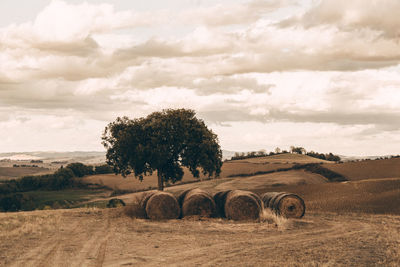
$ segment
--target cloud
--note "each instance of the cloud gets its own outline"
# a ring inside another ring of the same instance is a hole
[[[261,0],[254,0],[238,4],[221,4],[211,7],[201,7],[190,10],[186,10],[182,12],[180,18],[183,22],[199,24],[205,25],[211,27],[215,27],[239,24],[247,24],[255,22],[267,14],[282,8],[295,4],[295,1],[285,0],[284,1],[272,0],[267,1]]]
[[[53,1],[31,22],[0,28],[0,123],[6,131],[32,130],[37,142],[53,136],[59,143],[61,138],[56,129],[79,139],[78,131],[91,131],[90,126],[97,130],[117,116],[141,117],[160,109],[181,107],[195,109],[200,117],[223,132],[221,139],[228,140],[227,147],[236,142],[252,145],[261,144],[267,133],[257,133],[263,129],[274,132],[273,142],[294,142],[296,134],[301,132],[303,141],[316,145],[311,137],[317,134],[333,137],[335,131],[344,131],[341,141],[347,138],[369,138],[368,135],[393,136],[400,125],[400,97],[399,92],[400,44],[397,37],[399,23],[389,9],[396,10],[397,5],[394,1],[382,0],[389,8],[383,8],[375,1],[371,2],[378,14],[383,14],[381,21],[377,21],[377,16],[371,7],[357,0],[352,2],[336,1],[321,1],[310,7],[297,5],[292,1],[254,1],[179,10],[136,11],[132,10],[119,11],[109,4],[71,4],[65,1]],[[299,17],[285,17],[302,8],[307,8]],[[252,133],[244,134],[249,129],[238,130],[239,125],[252,125]],[[47,137],[40,132],[41,127],[52,128]],[[280,134],[267,125],[274,125],[281,131],[291,133]],[[224,127],[243,134],[230,133]],[[87,140],[95,134],[85,133]],[[17,144],[18,138],[7,144]]]
[[[342,0],[321,0],[303,15],[290,18],[281,22],[280,25],[287,26],[301,25],[307,28],[314,27],[318,27],[322,24],[327,25],[333,25],[344,31],[352,31],[362,29],[364,28],[381,32],[385,37],[399,40],[400,36],[400,29],[399,31],[400,22],[398,18],[398,11],[400,8],[400,2],[396,0],[372,0],[367,3],[362,0],[354,0],[350,1]]]

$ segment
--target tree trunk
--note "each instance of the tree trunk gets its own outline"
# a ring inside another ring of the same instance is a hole
[[[163,179],[161,174],[160,171],[157,171],[158,177],[158,190],[163,191],[164,187]]]

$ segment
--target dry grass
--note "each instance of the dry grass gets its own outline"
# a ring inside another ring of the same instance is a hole
[[[0,266],[170,266],[194,266],[198,265],[215,266],[376,266],[398,266],[400,248],[399,239],[399,216],[358,214],[341,215],[334,213],[310,213],[303,220],[284,219],[266,211],[262,216],[261,222],[235,222],[221,219],[185,220],[173,220],[166,222],[160,222],[131,218],[123,215],[121,208],[104,210],[88,209],[27,212],[16,214],[1,214]],[[7,231],[16,221],[20,230],[12,232]]]
[[[175,197],[171,193],[158,191],[152,194],[148,199],[145,205],[146,214],[147,218],[154,220],[164,220],[175,219],[179,218],[180,214],[180,208],[178,203]]]
[[[255,220],[259,219],[262,209],[262,204],[258,196],[248,191],[237,190],[233,190],[226,195],[225,206],[224,204],[226,218],[238,221],[247,220]]]
[[[216,215],[216,206],[213,198],[205,191],[197,188],[184,193],[186,195],[183,197],[181,205],[182,217],[191,216],[212,217]]]

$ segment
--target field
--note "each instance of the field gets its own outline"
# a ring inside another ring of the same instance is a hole
[[[127,201],[128,207],[111,209],[87,208],[64,210],[51,210],[11,213],[0,213],[0,266],[192,266],[196,265],[215,266],[400,266],[400,174],[387,177],[400,163],[395,160],[365,161],[339,164],[323,163],[336,171],[345,173],[350,181],[337,183],[328,182],[325,177],[302,170],[294,170],[243,177],[229,177],[243,173],[252,173],[290,166],[295,163],[307,163],[307,158],[296,157],[295,161],[289,155],[280,161],[259,158],[257,162],[231,161],[225,163],[221,178],[193,183],[179,184],[165,189],[176,194],[187,189],[197,187],[213,192],[230,189],[243,189],[261,193],[271,191],[285,191],[299,194],[306,202],[306,214],[304,218],[287,220],[266,211],[259,222],[237,222],[221,219],[205,219],[193,218],[157,222],[129,217],[126,212],[138,193],[126,194],[117,197]],[[115,188],[134,190],[156,186],[155,177],[146,177],[142,183],[132,177],[124,179],[114,175],[103,175],[84,178],[92,182],[96,179],[106,185]],[[367,163],[376,164],[373,175],[365,174],[366,179],[361,179]],[[89,202],[104,201],[104,195],[94,194]],[[183,182],[195,181],[187,173]]]
[[[223,162],[220,178],[234,177],[243,174],[250,174],[258,172],[266,172],[289,168],[293,167],[297,163],[307,163],[328,162],[302,155],[286,154],[250,159],[230,161]],[[85,177],[83,180],[89,183],[95,183],[109,187],[113,189],[132,190],[132,191],[156,188],[157,184],[157,178],[156,174],[147,177],[141,182],[131,175],[125,178],[119,175],[109,174],[104,175],[94,175]],[[208,178],[201,175],[199,179],[194,178],[187,169],[185,169],[182,181],[183,183],[199,181]]]
[[[354,214],[338,215],[334,213],[318,213],[310,212],[303,220],[289,220],[279,219],[267,214],[264,222],[233,222],[219,219],[197,220],[176,220],[157,222],[130,218],[124,215],[122,208],[116,209],[86,209],[24,212],[9,214],[0,214],[0,265],[7,266],[191,266],[199,265],[210,266],[389,266],[397,266],[400,262],[400,235],[399,216],[389,215],[368,215]]]
[[[370,179],[383,178],[400,177],[400,158],[391,158],[393,159],[375,160],[370,160],[354,162],[347,162],[339,164],[324,164],[324,167],[328,168],[345,176],[350,180],[359,180]]]
[[[38,175],[52,173],[55,171],[48,168],[38,167],[0,167],[0,181],[5,180],[15,179],[23,176],[32,175]]]

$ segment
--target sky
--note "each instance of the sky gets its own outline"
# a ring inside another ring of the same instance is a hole
[[[120,116],[135,118],[168,108],[186,108],[194,110],[218,136],[222,149],[234,151],[273,150],[277,147],[287,149],[293,145],[316,151],[352,156],[400,154],[400,15],[400,0],[257,0],[249,1],[171,0],[167,1],[45,0],[1,0],[0,6],[0,152],[55,151],[102,151],[101,136],[106,125]]]

